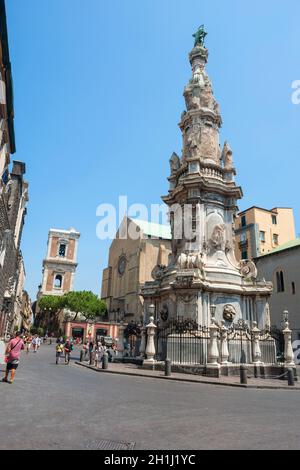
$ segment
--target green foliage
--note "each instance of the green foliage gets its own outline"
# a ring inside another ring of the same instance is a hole
[[[102,316],[106,310],[106,306],[105,302],[98,298],[96,295],[89,291],[79,291],[77,292],[70,292],[64,295],[65,307],[66,308],[75,313],[75,320],[80,312],[83,316],[87,319],[93,320],[95,317]]]
[[[44,333],[45,333],[43,328],[40,327],[36,328],[38,327],[33,327],[30,329],[30,333],[33,335],[37,335],[36,334],[42,337],[43,335],[44,337]]]
[[[104,314],[106,310],[106,303],[90,291],[75,291],[67,293],[62,296],[52,296],[50,295],[42,297],[39,301],[39,307],[41,311],[43,310],[50,311],[55,314],[65,308],[69,310],[75,314],[73,321],[76,319],[79,313],[87,319],[92,320]]]
[[[40,310],[44,310],[51,311],[54,313],[58,313],[57,312],[65,307],[65,301],[64,296],[58,296],[48,295],[41,297],[41,298],[38,303]]]

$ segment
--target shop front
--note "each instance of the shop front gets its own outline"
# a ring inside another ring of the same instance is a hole
[[[65,323],[65,335],[69,338],[73,338],[74,340],[87,341],[98,341],[104,337],[110,337],[114,340],[118,341],[118,324],[109,322],[94,323],[86,322],[71,322],[69,321]]]

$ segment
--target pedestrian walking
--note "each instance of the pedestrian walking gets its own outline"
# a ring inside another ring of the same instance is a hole
[[[64,349],[62,344],[61,343],[57,343],[56,348],[56,364],[59,364],[60,362],[60,358],[62,357],[63,351]]]
[[[42,338],[39,336],[37,336],[37,351],[39,349],[42,343]]]
[[[25,338],[26,352],[26,354],[29,354],[32,342],[32,338],[28,333]]]
[[[37,351],[38,346],[38,342],[37,335],[35,335],[32,340],[33,352],[36,353]]]
[[[69,364],[71,356],[71,352],[73,351],[73,346],[69,339],[67,340],[64,346],[65,358],[65,364]]]
[[[17,332],[15,338],[11,339],[8,344],[6,350],[6,362],[7,364],[5,376],[1,381],[11,384],[13,383],[15,378],[15,374],[19,364],[21,350],[24,350],[24,343],[20,332]],[[9,374],[11,374],[10,381],[8,378]]]

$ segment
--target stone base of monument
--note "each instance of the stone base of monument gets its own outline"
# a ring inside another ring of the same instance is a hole
[[[222,364],[208,364],[204,365],[200,364],[184,364],[172,363],[172,372],[218,378],[228,376],[226,377],[234,376],[239,377],[241,364],[232,363]],[[287,368],[282,364],[252,364],[246,364],[249,378],[272,379],[276,379],[287,380],[287,377],[285,373]],[[162,361],[148,363],[144,361],[140,368],[148,370],[153,370],[164,371],[165,363]],[[297,381],[297,375],[296,368],[293,367],[295,378]]]
[[[207,364],[205,370],[205,374],[207,377],[211,377],[218,378],[221,376],[221,366],[220,364],[216,364],[212,363],[214,364]]]

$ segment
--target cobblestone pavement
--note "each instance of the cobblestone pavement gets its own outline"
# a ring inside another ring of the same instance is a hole
[[[14,385],[0,384],[1,421],[0,434],[0,449],[94,449],[100,447],[102,440],[121,441],[134,444],[137,449],[300,449],[300,431],[298,423],[300,417],[299,394],[288,390],[265,390],[234,388],[204,384],[161,380],[130,376],[98,373],[73,364],[55,366],[55,346],[43,346],[37,354],[23,355]]]

